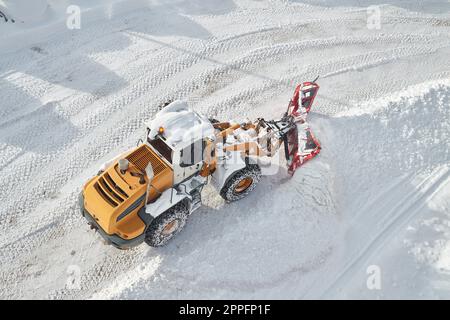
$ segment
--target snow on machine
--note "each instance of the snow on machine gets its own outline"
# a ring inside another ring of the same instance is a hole
[[[297,87],[286,112],[280,120],[266,120],[259,118],[254,121],[234,122],[209,119],[190,109],[185,101],[177,101],[170,103],[157,113],[154,119],[147,124],[146,142],[104,164],[98,174],[86,182],[80,195],[80,204],[82,213],[92,228],[97,230],[107,243],[121,249],[129,248],[144,242],[153,247],[164,245],[184,227],[188,216],[201,206],[201,191],[206,184],[211,183],[222,197],[228,202],[239,200],[249,194],[255,187],[262,175],[258,160],[263,157],[272,158],[283,145],[289,175],[294,174],[295,170],[320,152],[320,145],[307,124],[306,119],[319,87],[314,81],[303,83]]]

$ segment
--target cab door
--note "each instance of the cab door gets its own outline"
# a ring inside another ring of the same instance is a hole
[[[202,139],[199,139],[181,150],[179,155],[180,159],[179,164],[179,169],[175,177],[176,183],[178,183],[190,177],[200,171],[203,165],[203,156],[206,145],[206,141]]]

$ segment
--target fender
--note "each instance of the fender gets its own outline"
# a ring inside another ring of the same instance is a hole
[[[191,196],[183,192],[181,193],[174,189],[175,188],[171,188],[164,191],[161,195],[155,202],[147,204],[145,210],[146,214],[150,214],[154,219],[181,201],[185,199],[192,200]]]
[[[245,167],[246,163],[242,157],[241,152],[229,152],[230,156],[226,158],[219,163],[218,163],[215,171],[212,175],[211,183],[217,191],[220,191],[227,181],[230,176],[235,172]]]

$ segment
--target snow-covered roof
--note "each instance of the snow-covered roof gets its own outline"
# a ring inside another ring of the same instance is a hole
[[[189,108],[188,104],[185,101],[177,100],[167,106],[157,113],[154,119],[146,124],[150,128],[149,139],[155,139],[159,132],[159,128],[164,128],[164,131],[162,135],[165,139],[166,143],[175,148],[182,148],[201,138],[208,137],[214,140],[214,128],[208,119]]]

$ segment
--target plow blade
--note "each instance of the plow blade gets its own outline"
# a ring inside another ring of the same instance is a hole
[[[317,78],[313,81],[300,83],[296,88],[293,96],[288,105],[287,116],[292,117],[294,122],[298,124],[287,133],[285,139],[285,152],[288,169],[288,173],[292,176],[297,168],[301,166],[318,155],[321,149],[320,144],[311,131],[307,123],[307,116],[310,111],[315,98],[319,90],[319,86],[316,82]],[[299,139],[299,127],[302,127],[301,136]]]
[[[288,169],[288,172],[291,176],[295,173],[296,169],[303,165],[307,162],[312,159],[320,153],[321,147],[320,143],[315,137],[311,131],[309,127],[304,130],[304,136],[300,140],[298,136],[298,131],[297,126],[288,132],[285,143],[285,150]]]
[[[301,123],[306,122],[307,115],[310,111],[315,98],[317,94],[319,89],[319,85],[313,81],[314,82],[304,82],[301,84],[297,85],[292,98],[289,103],[288,107],[287,114],[294,117],[295,121]]]

